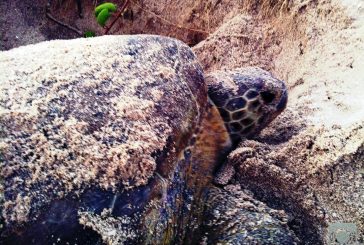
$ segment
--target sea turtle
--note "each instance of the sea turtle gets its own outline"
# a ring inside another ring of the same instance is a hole
[[[287,91],[283,82],[272,77],[270,73],[254,67],[214,72],[205,76],[195,56],[189,47],[180,41],[166,37],[147,35],[107,36],[90,39],[45,42],[0,53],[0,60],[3,65],[0,80],[1,92],[0,103],[1,107],[0,122],[2,134],[2,153],[1,186],[4,196],[1,204],[2,218],[1,242],[7,244],[135,244],[249,243],[269,243],[294,244],[297,240],[286,224],[285,215],[269,208],[242,191],[219,187],[213,183],[213,176],[226,155],[242,139],[256,134],[284,110],[287,102]]]

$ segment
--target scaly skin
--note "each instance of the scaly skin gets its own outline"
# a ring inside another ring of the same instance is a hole
[[[272,121],[285,107],[287,100],[287,95],[284,83],[272,77],[269,73],[257,68],[249,68],[222,73],[224,79],[235,81],[235,87],[225,87],[218,83],[211,83],[209,88],[210,102],[199,126],[191,138],[188,146],[180,157],[178,167],[171,185],[164,191],[166,196],[173,197],[172,190],[181,190],[170,201],[160,202],[162,209],[168,215],[162,215],[160,211],[158,216],[145,216],[154,221],[153,227],[162,220],[168,225],[159,231],[164,234],[162,240],[158,232],[154,233],[146,243],[181,244],[192,244],[205,241],[209,244],[224,243],[228,244],[255,243],[275,244],[273,243],[294,244],[297,240],[286,224],[285,216],[250,198],[246,201],[246,195],[227,191],[215,186],[213,182],[215,172],[228,153],[242,138],[252,136],[258,133]],[[221,77],[216,73],[206,79],[221,81]],[[241,131],[236,131],[231,125],[236,122],[241,123]],[[244,111],[239,117],[233,117],[234,113]],[[248,118],[250,124],[246,125],[244,123]],[[165,208],[169,205],[174,208]],[[240,100],[240,104],[235,102]]]
[[[299,241],[287,225],[287,218],[284,213],[271,209],[264,204],[252,198],[250,195],[239,190],[229,190],[213,187],[209,189],[204,206],[204,213],[203,211],[204,220],[200,228],[199,239],[208,244],[297,244]]]
[[[196,138],[196,143],[192,155],[193,171],[189,173],[188,186],[195,188],[195,200],[188,224],[187,234],[184,241],[186,245],[200,242],[205,242],[209,244],[295,244],[298,240],[286,224],[285,216],[270,209],[263,204],[254,200],[241,192],[231,192],[215,186],[212,183],[214,173],[229,151],[242,139],[256,135],[284,110],[287,102],[287,93],[284,83],[272,77],[269,73],[257,68],[246,68],[221,73],[223,79],[233,83],[230,89],[221,85],[221,77],[218,72],[207,77],[210,81],[209,88],[209,96],[216,105],[210,107],[200,126],[201,130]],[[218,173],[223,176],[222,170],[229,168],[225,165]],[[231,169],[229,178],[235,173]],[[239,124],[237,129],[233,124]]]

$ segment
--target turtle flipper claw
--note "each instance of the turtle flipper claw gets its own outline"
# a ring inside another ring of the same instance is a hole
[[[237,163],[235,163],[228,159],[233,159],[229,156],[227,160],[217,172],[214,178],[214,183],[218,185],[227,185],[231,179],[232,179],[236,172],[235,169],[235,165],[237,165]],[[243,163],[246,159],[251,158],[255,156],[255,151],[254,147],[246,146],[245,148],[244,146],[239,148],[232,152],[230,156],[234,155],[235,154],[239,154],[240,158]],[[255,142],[250,140],[248,141],[244,141],[242,144],[249,142],[254,142],[254,144],[258,144],[258,142]]]

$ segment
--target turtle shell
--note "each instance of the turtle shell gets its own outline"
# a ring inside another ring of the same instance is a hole
[[[177,40],[158,36],[137,35],[133,36],[111,36],[63,41],[50,41],[6,51],[0,54],[1,69],[0,80],[0,113],[2,164],[1,173],[3,196],[2,210],[3,228],[0,239],[5,243],[50,244],[58,241],[91,244],[99,240],[91,229],[83,227],[80,223],[92,228],[95,219],[87,219],[88,215],[98,214],[100,218],[110,209],[115,218],[107,221],[116,229],[116,225],[129,220],[117,220],[144,208],[151,201],[151,196],[161,194],[154,193],[153,180],[161,177],[167,178],[174,171],[178,156],[185,147],[194,129],[200,122],[202,113],[207,105],[207,93],[201,68],[189,47]],[[136,229],[125,236],[137,237]]]

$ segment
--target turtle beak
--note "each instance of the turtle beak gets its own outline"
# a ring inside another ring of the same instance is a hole
[[[282,111],[286,108],[287,103],[288,99],[288,95],[287,90],[284,90],[283,94],[282,92],[281,98],[279,102],[276,107],[277,111],[281,112]]]

